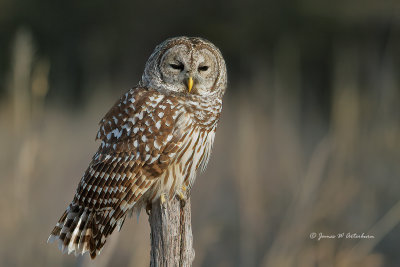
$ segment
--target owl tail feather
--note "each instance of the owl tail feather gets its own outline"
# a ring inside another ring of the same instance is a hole
[[[58,222],[51,233],[47,242],[51,243],[58,239],[59,241],[59,248],[63,253],[68,252],[69,255],[74,252],[75,256],[89,252],[92,259],[96,257],[100,252],[105,242],[105,237],[101,235],[96,226],[95,222],[97,218],[102,217],[104,212],[91,211],[87,208],[80,207],[72,203],[71,203]]]

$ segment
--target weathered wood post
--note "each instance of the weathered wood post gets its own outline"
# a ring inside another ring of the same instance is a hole
[[[174,198],[163,206],[159,203],[153,205],[149,218],[149,222],[151,227],[151,244],[150,267],[164,267],[168,266],[173,267],[185,267],[192,266],[195,254],[193,247],[193,240],[191,222],[191,206],[190,199],[187,198],[186,205],[182,206],[181,201],[176,198]]]

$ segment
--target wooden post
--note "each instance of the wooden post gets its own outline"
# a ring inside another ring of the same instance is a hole
[[[191,208],[190,199],[186,200],[186,204],[183,208],[179,199],[174,198],[163,206],[159,203],[153,205],[149,218],[149,222],[151,227],[151,244],[150,267],[164,267],[168,266],[173,267],[191,267],[195,254],[193,247],[193,240],[191,222]]]

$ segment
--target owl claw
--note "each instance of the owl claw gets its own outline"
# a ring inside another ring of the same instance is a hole
[[[183,208],[186,204],[186,202],[187,198],[185,194],[187,191],[187,189],[185,185],[182,185],[182,188],[180,192],[179,190],[177,195],[181,203],[181,205]]]
[[[150,202],[148,202],[146,206],[146,212],[149,216],[150,215],[152,208],[152,203]]]
[[[166,198],[164,192],[162,195],[161,193],[160,200],[161,204],[164,208],[166,202]]]
[[[181,203],[181,205],[183,208],[186,204],[186,198],[181,191],[178,195],[179,199]]]

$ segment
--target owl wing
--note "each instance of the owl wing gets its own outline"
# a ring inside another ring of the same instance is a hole
[[[175,126],[181,123],[182,112],[179,111],[178,104],[174,99],[154,91],[141,88],[135,88],[126,93],[111,109],[100,122],[100,127],[96,139],[101,139],[101,144],[92,161],[81,180],[74,199],[54,229],[49,241],[57,237],[61,240],[61,249],[69,252],[82,253],[89,251],[93,259],[104,245],[107,236],[111,234],[117,225],[121,225],[127,213],[151,187],[156,185],[157,178],[165,171],[181,146],[185,135],[185,128]]]
[[[140,198],[153,184],[156,179],[166,170],[182,143],[181,141],[183,134],[181,127],[174,127],[179,119],[179,110],[175,101],[157,92],[141,88],[128,91],[105,116],[101,121],[97,137],[101,142],[100,148],[96,153],[78,189],[78,201],[81,205],[97,208],[109,207],[108,203],[93,203],[92,199],[99,199],[100,194],[96,194],[96,190],[109,191],[117,195],[109,195],[118,202],[124,197],[118,191],[136,199]],[[84,190],[89,186],[98,186],[95,190]]]

